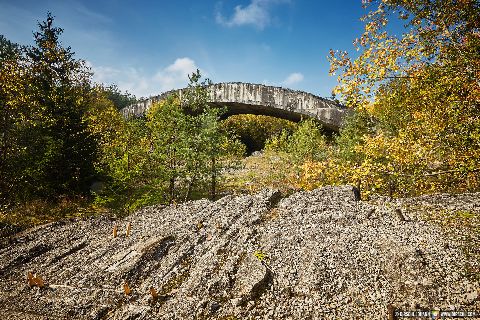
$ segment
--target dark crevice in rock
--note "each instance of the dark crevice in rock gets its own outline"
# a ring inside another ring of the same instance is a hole
[[[256,284],[255,285],[252,289],[251,293],[250,300],[255,300],[259,299],[262,295],[264,293],[272,287],[273,285],[274,276],[272,272],[267,268],[266,273],[264,279]]]
[[[83,242],[79,244],[78,244],[62,254],[61,254],[58,256],[54,257],[50,263],[51,264],[53,264],[63,259],[68,256],[73,254],[81,250],[87,246],[88,244],[87,242]]]
[[[5,267],[4,269],[0,270],[0,276],[2,276],[12,269],[21,265],[29,263],[30,261],[51,250],[53,247],[49,245],[43,244],[39,244],[32,248],[25,254],[21,254]]]
[[[162,287],[160,294],[164,301],[169,300],[172,296],[172,291],[180,288],[183,283],[190,277],[190,269],[192,265],[192,259],[189,257],[180,262],[180,270],[168,279],[168,280]]]
[[[269,197],[267,201],[270,209],[276,208],[279,202],[282,200],[283,196],[281,192],[277,190],[275,190]]]
[[[229,280],[229,289],[231,289],[234,287],[236,280],[236,276],[240,267],[241,263],[242,263],[246,256],[246,254],[245,252],[241,252],[238,259],[235,262],[231,274],[230,272],[228,276]]]
[[[108,314],[112,309],[109,307],[104,307],[99,310],[94,317],[93,320],[103,320],[108,319]]]
[[[171,272],[174,268],[180,265],[181,265],[182,262],[190,258],[193,254],[195,248],[192,244],[192,246],[190,246],[188,250],[180,256],[168,271],[167,274]]]
[[[169,236],[165,238],[145,249],[144,253],[142,257],[143,259],[150,260],[157,260],[157,261],[163,258],[168,252],[171,246],[175,245],[175,239],[173,236]]]
[[[143,253],[139,260],[135,264],[127,273],[125,277],[128,283],[135,283],[149,274],[154,270],[157,269],[158,262],[165,256],[167,255],[169,250],[175,243],[175,238],[171,235],[156,242],[145,248]]]
[[[0,249],[3,249],[10,245],[14,243],[14,235],[26,229],[23,228],[18,226],[15,226],[1,222],[0,223]]]
[[[137,314],[132,314],[129,316],[127,316],[129,317],[124,319],[128,320],[134,320],[138,319],[143,315],[140,313],[135,313]]]

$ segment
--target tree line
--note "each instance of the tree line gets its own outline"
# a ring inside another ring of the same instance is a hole
[[[245,153],[245,146],[220,124],[220,117],[225,110],[209,106],[207,88],[208,80],[201,81],[201,76],[198,70],[190,76],[190,83],[181,98],[173,94],[165,100],[155,104],[148,111],[145,118],[130,117],[125,120],[117,111],[112,109],[110,114],[103,114],[95,110],[91,115],[94,126],[103,137],[101,141],[101,154],[99,158],[99,168],[106,180],[104,190],[99,196],[99,200],[110,205],[123,207],[130,211],[147,204],[184,201],[205,196],[215,200],[217,196],[217,187],[222,171],[235,164],[235,160]]]
[[[339,133],[331,139],[322,136],[313,123],[303,122],[292,135],[283,133],[267,140],[266,149],[282,159],[285,173],[281,178],[295,189],[310,189],[327,185],[348,184],[357,186],[365,198],[372,194],[384,194],[394,197],[412,196],[428,193],[477,191],[480,187],[480,1],[367,0],[362,2],[366,12],[363,18],[364,29],[354,41],[356,55],[345,51],[331,50],[329,57],[331,65],[330,74],[338,77],[338,84],[333,91],[334,98],[354,111],[346,120]],[[392,32],[392,26],[404,23],[404,27]]]
[[[367,12],[363,18],[364,30],[353,43],[358,52],[354,58],[348,52],[331,50],[329,58],[331,63],[331,75],[338,75],[338,84],[333,92],[341,102],[356,111],[342,129],[330,161],[314,162],[310,161],[303,164],[304,184],[310,187],[334,183],[350,183],[358,185],[366,193],[385,193],[394,196],[404,196],[435,192],[458,192],[479,190],[480,182],[480,6],[479,1],[368,0],[362,2]],[[405,28],[392,33],[391,23],[403,23]]]
[[[331,75],[338,75],[338,86],[333,90],[339,101],[354,110],[338,135],[325,137],[318,124],[311,120],[295,125],[266,117],[242,116],[219,121],[224,110],[208,106],[206,87],[208,80],[202,80],[198,71],[190,76],[190,86],[181,97],[173,96],[153,106],[144,118],[122,117],[118,110],[134,102],[135,98],[113,86],[96,85],[92,81],[92,74],[83,61],[75,59],[71,47],[64,48],[58,38],[63,30],[55,26],[53,17],[49,14],[46,21],[38,23],[34,46],[18,46],[0,35],[0,202],[14,205],[36,199],[54,199],[59,196],[94,195],[97,203],[128,212],[144,205],[161,202],[168,203],[208,196],[213,199],[218,196],[218,186],[223,172],[245,153],[245,146],[231,133],[235,131],[251,150],[261,147],[278,158],[267,170],[281,171],[281,175],[265,175],[286,180],[280,183],[298,189],[306,189],[335,184],[355,184],[365,196],[374,193],[404,196],[443,191],[457,192],[478,190],[480,185],[480,46],[480,5],[477,1],[363,0],[367,14],[363,17],[364,29],[354,44],[359,52],[354,59],[346,52],[330,51]],[[389,26],[392,20],[405,22],[403,34],[391,34]]]
[[[0,35],[0,201],[7,207],[37,199],[55,201],[60,197],[90,196],[93,192],[98,203],[128,211],[144,204],[188,200],[196,195],[208,193],[211,198],[216,198],[219,172],[231,163],[230,159],[244,152],[243,146],[218,124],[223,109],[209,107],[207,103],[206,80],[202,81],[199,71],[191,75],[188,89],[182,98],[171,96],[167,100],[154,105],[145,118],[122,117],[118,110],[134,102],[136,98],[130,94],[121,92],[115,85],[109,86],[92,83],[92,73],[83,60],[76,59],[71,47],[63,47],[59,37],[64,30],[54,25],[54,17],[49,13],[46,20],[38,23],[38,31],[34,32],[35,46],[20,46]]]

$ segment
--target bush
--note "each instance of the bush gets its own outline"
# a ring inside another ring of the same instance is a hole
[[[274,136],[267,141],[265,148],[266,151],[284,152],[290,155],[294,163],[301,163],[304,161],[320,161],[326,158],[327,154],[327,144],[326,139],[322,132],[321,127],[318,123],[311,119],[309,119],[300,123],[295,131],[290,135],[288,131],[284,130],[281,134]]]
[[[242,114],[240,115],[233,115],[223,121],[222,125],[229,131],[238,137],[241,142],[246,145],[248,153],[264,149],[266,141],[274,136],[279,135],[283,131],[291,133],[296,129],[297,124],[291,121],[263,115]]]

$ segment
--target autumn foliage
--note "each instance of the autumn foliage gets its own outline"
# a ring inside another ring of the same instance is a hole
[[[296,123],[288,120],[263,115],[243,114],[233,115],[223,121],[222,126],[240,139],[246,146],[248,152],[257,151],[263,149],[267,140],[277,135],[281,135],[282,131],[286,133],[291,133],[297,128]]]
[[[367,12],[363,19],[364,31],[353,43],[358,52],[353,59],[348,52],[330,51],[331,75],[338,75],[338,84],[332,91],[340,101],[354,111],[346,120],[334,143],[324,139],[311,148],[321,154],[321,158],[309,157],[299,147],[309,134],[309,130],[273,139],[266,147],[291,156],[284,158],[285,168],[284,182],[289,184],[295,189],[309,189],[327,185],[348,183],[359,187],[363,197],[378,193],[394,196],[403,196],[437,192],[458,192],[478,190],[480,186],[480,35],[480,4],[476,1],[408,1],[380,0],[362,2]],[[391,21],[404,23],[405,28],[393,34],[390,27]],[[303,159],[292,163],[292,158]]]
[[[34,33],[35,46],[18,46],[0,35],[0,220],[14,216],[14,211],[26,208],[31,204],[40,209],[60,205],[67,199],[80,203],[89,202],[101,207],[108,207],[118,212],[128,212],[147,204],[183,201],[202,196],[217,197],[217,186],[221,180],[221,173],[235,157],[244,155],[244,147],[223,128],[220,122],[221,108],[211,108],[207,103],[206,81],[202,81],[198,71],[190,76],[190,83],[181,101],[174,96],[152,107],[145,118],[124,117],[118,110],[136,101],[132,95],[120,91],[115,85],[107,86],[93,83],[91,71],[83,60],[76,59],[70,47],[64,47],[59,39],[63,30],[55,25],[53,16],[48,13],[47,20],[38,24],[39,30]],[[39,217],[38,210],[29,210]]]
[[[351,119],[339,138],[340,155],[331,161],[322,163],[306,163],[304,170],[305,183],[310,187],[325,183],[349,182],[359,184],[365,192],[379,192],[401,195],[440,191],[455,191],[478,190],[480,183],[479,171],[480,155],[480,69],[480,6],[478,1],[399,1],[384,0],[380,1],[364,1],[364,5],[369,12],[363,17],[365,28],[363,34],[353,42],[360,54],[354,60],[345,52],[330,51],[331,74],[338,74],[339,84],[334,90],[344,104],[358,112],[357,120]],[[389,22],[395,19],[405,21],[405,30],[398,37],[388,32]],[[352,124],[355,120],[358,134],[352,134]]]
[[[206,196],[214,199],[220,191],[232,193],[231,184],[221,184],[225,175],[246,174],[236,181],[240,188],[254,190],[256,186],[276,186],[306,189],[335,184],[352,184],[359,187],[364,198],[376,192],[394,197],[436,192],[458,192],[480,190],[480,2],[473,0],[365,0],[364,30],[354,42],[357,53],[352,57],[351,53],[330,50],[331,74],[338,76],[338,85],[332,90],[338,100],[353,110],[336,137],[325,137],[319,125],[311,119],[298,124],[265,116],[240,115],[221,120],[222,110],[209,107],[206,86],[198,72],[191,75],[189,87],[182,99],[174,96],[153,106],[145,118],[124,118],[117,110],[135,101],[131,95],[121,93],[116,86],[106,87],[92,83],[92,75],[84,61],[75,59],[71,48],[64,48],[58,39],[63,30],[53,25],[53,17],[49,14],[46,21],[39,24],[34,46],[22,47],[0,37],[0,200],[5,208],[37,200],[93,195],[99,205],[115,205],[127,212],[146,204],[181,201]],[[238,137],[253,151],[264,148],[265,161],[256,163],[249,172],[231,170],[231,164],[246,152]],[[399,20],[405,27],[392,32],[391,24],[397,25]]]

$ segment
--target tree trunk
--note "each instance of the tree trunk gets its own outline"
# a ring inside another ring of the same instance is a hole
[[[169,179],[170,184],[169,182],[169,203],[172,203],[174,201],[175,195],[175,177],[173,177]]]
[[[172,171],[172,177],[170,178],[169,191],[169,195],[170,197],[169,202],[172,203],[175,199],[175,191],[176,167],[176,148],[173,148],[172,153],[171,162],[170,166]]]
[[[358,200],[361,200],[362,199],[361,194],[361,181],[359,178],[357,181],[358,198]]]
[[[132,198],[132,194],[131,179],[129,179],[129,184],[127,187],[127,198],[124,204],[124,205],[128,206],[123,210],[128,214],[130,214],[130,211],[129,204]],[[127,139],[126,147],[127,161],[127,173],[129,177],[130,175],[130,156],[129,152],[130,150],[129,146],[130,142],[130,134]]]
[[[214,200],[216,196],[216,176],[215,163],[215,159],[213,156],[211,163],[211,183],[210,196],[211,200]]]
[[[192,177],[192,178],[189,182],[187,190],[184,201],[186,202],[189,198],[190,199],[193,188],[194,182],[195,182],[195,178]]]

